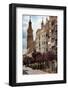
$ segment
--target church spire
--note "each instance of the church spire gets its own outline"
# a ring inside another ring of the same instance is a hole
[[[29,21],[31,21],[31,16],[29,16]]]
[[[43,18],[42,16],[41,28],[43,28],[44,24],[43,22]]]
[[[29,24],[31,24],[31,16],[29,16]]]

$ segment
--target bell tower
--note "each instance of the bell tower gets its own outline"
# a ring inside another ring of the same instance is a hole
[[[33,48],[33,32],[32,27],[31,16],[30,16],[28,25],[27,34],[27,49],[31,50],[29,49]]]

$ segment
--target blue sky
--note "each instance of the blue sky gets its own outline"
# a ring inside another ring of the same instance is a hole
[[[44,25],[46,22],[46,18],[48,18],[48,16],[44,16],[32,15],[31,18],[32,25],[33,33],[33,37],[35,41],[36,33],[37,29],[41,28],[41,23],[43,18]],[[22,42],[23,48],[24,49],[28,48],[27,47],[27,30],[30,17],[29,15],[22,15],[22,36],[23,44]]]

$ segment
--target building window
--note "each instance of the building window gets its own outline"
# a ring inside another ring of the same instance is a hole
[[[48,34],[46,34],[46,37],[48,37]]]
[[[40,44],[39,42],[39,46],[40,48]]]
[[[54,42],[55,39],[53,38],[52,37],[51,42]]]
[[[52,35],[54,33],[54,29],[52,29],[51,33],[52,31]]]
[[[44,43],[45,45],[45,42]]]
[[[51,24],[53,26],[55,24],[55,20],[53,20]]]
[[[46,51],[48,51],[48,48],[46,48]]]
[[[48,44],[47,40],[46,43],[47,44]]]
[[[53,34],[52,39],[53,41],[55,39]]]
[[[45,45],[45,41],[44,42],[43,40],[42,45]]]
[[[52,46],[52,50],[55,50],[55,47],[57,46]]]
[[[48,38],[50,38],[50,35],[48,35]]]
[[[57,26],[56,24],[54,28],[55,30],[56,32],[57,30]]]

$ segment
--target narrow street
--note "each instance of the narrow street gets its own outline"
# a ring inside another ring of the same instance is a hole
[[[23,74],[43,74],[48,73],[40,70],[33,70],[32,68],[26,67],[24,65],[23,70]]]

